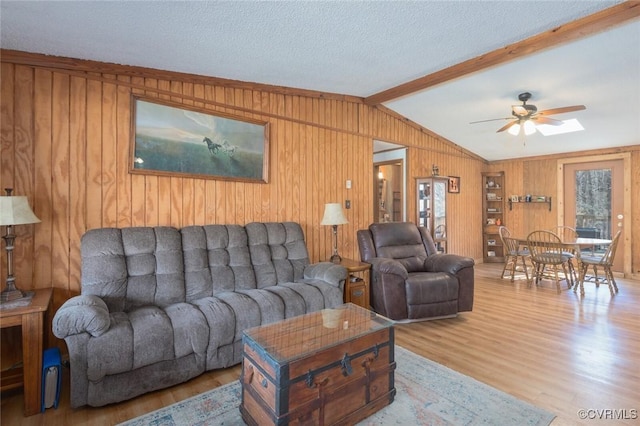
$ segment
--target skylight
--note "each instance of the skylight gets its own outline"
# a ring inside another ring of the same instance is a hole
[[[579,123],[577,119],[570,119],[568,120],[564,120],[562,125],[555,126],[551,125],[543,124],[536,125],[536,129],[542,134],[546,136],[561,134],[584,130],[584,127]]]

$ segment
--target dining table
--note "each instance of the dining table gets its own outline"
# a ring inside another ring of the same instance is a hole
[[[580,237],[576,238],[566,239],[561,239],[561,245],[565,248],[578,248],[583,249],[592,247],[597,246],[608,245],[612,243],[612,240],[607,239],[591,238]],[[520,245],[526,246],[528,242],[526,237],[515,237]]]
[[[579,263],[580,254],[583,250],[596,247],[597,246],[607,246],[612,243],[612,240],[606,239],[580,237],[576,238],[564,239],[560,236],[561,240],[560,244],[561,250],[574,253],[578,256],[578,261]],[[571,276],[571,286],[577,286],[579,281],[586,279],[586,277],[578,277],[574,268],[575,265],[570,264]],[[528,247],[528,238],[515,237],[520,247]]]

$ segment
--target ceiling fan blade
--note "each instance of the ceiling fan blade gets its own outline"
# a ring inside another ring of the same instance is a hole
[[[541,116],[540,117],[536,116],[532,117],[533,121],[534,120],[539,124],[545,124],[549,125],[558,126],[562,125],[565,123],[563,121],[550,118]]]
[[[508,117],[504,118],[499,118],[483,120],[471,122],[468,124],[474,124],[478,123],[494,121],[505,120],[510,120],[514,118],[512,117]]]
[[[514,125],[519,123],[520,120],[515,120],[507,124],[499,129],[498,129],[496,133],[502,132],[506,130],[507,130]]]
[[[571,106],[556,108],[540,111],[536,114],[539,115],[549,115],[558,114],[576,111],[584,110],[587,108],[583,105],[574,105],[576,106]]]

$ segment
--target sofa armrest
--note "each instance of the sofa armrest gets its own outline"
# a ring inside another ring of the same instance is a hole
[[[110,327],[110,319],[108,307],[104,301],[95,295],[80,295],[71,298],[64,303],[56,313],[53,319],[52,324],[53,332],[56,337],[63,339],[69,336],[79,334],[86,332],[94,337],[98,337],[107,331]]]
[[[376,272],[382,274],[392,274],[397,275],[405,281],[408,277],[408,272],[406,268],[398,261],[393,259],[387,258],[375,258],[368,260],[372,265],[372,269]]]
[[[474,261],[472,258],[451,254],[445,254],[439,253],[428,256],[424,263],[425,271],[432,272],[445,272],[455,276],[462,269],[474,266]]]
[[[347,269],[343,266],[329,262],[322,262],[308,265],[304,270],[304,279],[317,279],[322,280],[338,288],[342,288],[344,281],[347,277]]]

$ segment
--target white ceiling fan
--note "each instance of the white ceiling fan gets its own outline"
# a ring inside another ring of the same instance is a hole
[[[563,126],[568,122],[560,120],[547,117],[550,115],[559,114],[576,111],[584,110],[587,108],[583,105],[578,105],[555,108],[539,111],[535,105],[526,103],[532,96],[530,92],[524,92],[517,97],[522,103],[522,105],[512,105],[512,117],[498,118],[471,122],[470,124],[492,121],[503,120],[512,120],[497,130],[497,133],[507,130],[511,135],[519,135],[522,131],[526,135],[534,134],[538,129],[544,135],[555,134],[560,132],[545,132],[540,125]],[[565,129],[562,133],[579,130],[583,130],[582,126],[574,120],[577,124],[577,128]]]

